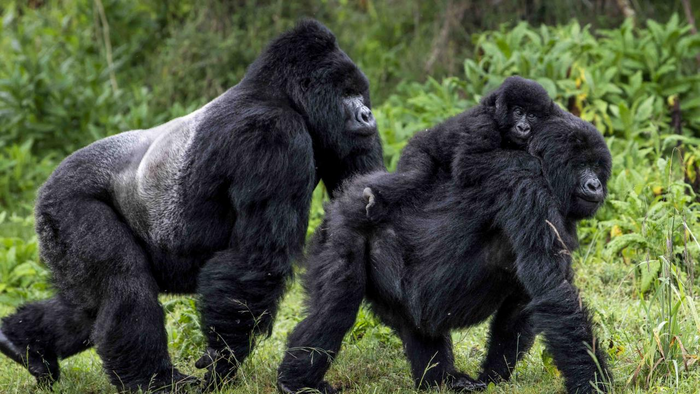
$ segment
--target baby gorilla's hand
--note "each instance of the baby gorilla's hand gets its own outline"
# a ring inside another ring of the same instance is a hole
[[[367,204],[365,209],[367,218],[372,222],[379,222],[383,220],[387,215],[388,211],[379,193],[374,192],[371,187],[366,187],[363,191],[363,197]]]

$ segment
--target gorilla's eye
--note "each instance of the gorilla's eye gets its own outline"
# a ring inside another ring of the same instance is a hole
[[[519,107],[515,107],[513,112],[516,117],[518,117],[522,116],[523,112],[523,110]]]
[[[527,117],[529,120],[533,120],[538,117],[533,113],[529,113],[527,116]]]

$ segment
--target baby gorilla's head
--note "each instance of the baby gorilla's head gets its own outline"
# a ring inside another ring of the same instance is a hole
[[[533,134],[537,133],[539,125],[553,116],[557,116],[560,111],[548,95],[545,89],[537,82],[517,76],[513,76],[506,79],[498,89],[488,95],[482,100],[482,104],[494,108],[494,116],[505,145],[517,148],[524,148]]]

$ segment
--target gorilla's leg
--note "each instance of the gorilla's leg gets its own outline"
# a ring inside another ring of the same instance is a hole
[[[521,252],[516,262],[519,281],[533,300],[526,306],[526,311],[532,314],[530,318],[537,332],[543,332],[547,349],[552,353],[555,364],[565,378],[567,393],[590,393],[598,391],[608,392],[611,375],[606,364],[606,355],[601,348],[593,330],[592,323],[587,310],[580,298],[578,290],[559,266],[563,255],[546,252],[525,253]],[[595,358],[588,352],[593,351]]]
[[[58,379],[60,375],[58,360],[69,357],[91,347],[89,336],[93,326],[94,319],[80,309],[69,306],[58,296],[48,300],[26,304],[18,309],[16,313],[4,318],[0,330],[0,351],[15,361],[26,366],[31,374],[36,377],[40,384],[50,383]]]
[[[296,133],[296,119],[276,119],[274,124],[283,128],[279,132],[291,139],[281,143],[284,148],[272,147],[265,141],[254,139],[247,142],[256,151],[247,153],[249,157],[266,157],[257,164],[255,174],[244,168],[235,176],[241,178],[229,192],[236,215],[229,243],[231,248],[217,253],[207,261],[201,269],[198,279],[198,292],[201,296],[199,305],[202,318],[202,325],[208,340],[207,353],[195,363],[197,367],[209,369],[205,377],[208,388],[234,376],[238,366],[250,354],[257,333],[270,334],[278,306],[292,272],[292,260],[303,252],[304,237],[308,226],[308,211],[314,183],[309,171],[314,169],[309,136]]]
[[[172,367],[167,350],[167,339],[164,323],[164,315],[157,298],[159,290],[150,272],[151,268],[145,253],[129,228],[111,206],[100,200],[82,195],[60,195],[62,185],[50,184],[37,205],[37,229],[42,249],[42,255],[52,269],[56,286],[61,297],[72,305],[79,305],[95,317],[91,338],[103,362],[103,366],[111,382],[118,387],[133,390],[164,387],[183,379],[182,375]]]
[[[130,272],[109,277],[102,306],[97,315],[93,336],[97,351],[103,361],[103,366],[113,384],[131,390],[161,389],[180,384],[194,383],[196,379],[180,374],[171,364],[167,349],[167,338],[163,311],[158,301],[158,289],[154,279],[144,272]]]
[[[352,327],[364,295],[366,280],[364,260],[364,250],[361,243],[338,244],[330,242],[321,254],[311,257],[306,283],[309,293],[308,308],[309,312],[307,317],[295,327],[288,340],[288,349],[278,370],[278,388],[284,393],[294,393],[305,388],[313,388],[325,393],[333,393],[337,391],[322,378],[339,352],[344,336]]]
[[[209,369],[205,377],[205,388],[215,389],[233,379],[239,366],[249,355],[255,345],[256,335],[270,335],[279,303],[285,290],[285,282],[289,275],[290,267],[280,267],[277,273],[259,266],[252,267],[244,265],[244,260],[238,251],[228,250],[219,253],[209,260],[200,272],[198,290],[201,296],[199,307],[202,317],[202,325],[208,338],[208,348],[206,354],[196,362],[196,367]]]
[[[482,371],[479,377],[479,381],[487,383],[492,381],[496,382],[509,379],[516,363],[527,353],[534,343],[536,333],[530,319],[530,315],[525,309],[530,298],[520,290],[505,299],[490,324],[490,335],[487,355],[482,365]]]
[[[455,370],[452,341],[449,333],[434,337],[429,337],[405,328],[400,335],[404,344],[405,352],[409,360],[416,387],[427,388],[440,385],[444,382],[449,389],[457,391],[472,391],[483,390],[487,385],[476,381],[464,373]]]
[[[606,392],[610,390],[608,386],[611,376],[606,364],[606,356],[593,332],[592,325],[587,309],[580,300],[578,291],[569,281],[564,280],[558,286],[536,296],[527,308],[532,311],[532,320],[535,325],[537,332],[543,332],[545,339],[546,346],[552,353],[555,364],[565,378],[568,393],[593,393],[599,390]],[[591,349],[595,352],[595,359],[588,353]]]

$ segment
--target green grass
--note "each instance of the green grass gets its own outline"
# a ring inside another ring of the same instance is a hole
[[[646,320],[635,294],[633,279],[634,268],[628,265],[598,262],[578,267],[578,279],[584,298],[598,317],[604,317],[598,330],[603,345],[613,347],[611,364],[615,377],[615,391],[622,393],[697,393],[700,386],[700,372],[696,367],[680,377],[671,376],[654,379],[648,388],[626,384],[640,361],[639,346],[647,340]],[[346,337],[341,353],[327,375],[327,379],[334,384],[343,386],[347,393],[414,393],[412,378],[398,338],[363,309],[353,331]],[[302,289],[296,282],[290,289],[282,305],[272,336],[261,343],[241,368],[238,381],[220,393],[271,393],[275,391],[276,369],[283,354],[286,335],[302,317]],[[518,364],[511,382],[489,387],[488,393],[560,393],[564,391],[563,382],[549,362],[543,361],[543,347],[540,339],[525,358]],[[102,371],[101,362],[93,349],[61,362],[62,378],[53,388],[53,392],[70,393],[107,393],[115,391]],[[200,342],[199,333],[182,325],[181,315],[191,313],[189,298],[168,296],[161,299],[164,304],[181,299],[167,316],[168,331],[171,335],[171,355],[175,355],[173,361],[181,371],[203,377],[203,371],[194,369],[194,362],[204,349],[193,342]],[[475,375],[484,356],[487,330],[487,323],[453,333],[457,366],[471,375]],[[36,389],[35,381],[24,368],[5,358],[0,359],[0,393],[27,393]],[[185,336],[186,344],[174,343],[173,333]],[[0,306],[0,315],[7,315],[13,308]],[[38,393],[48,393],[52,390],[37,390]]]

